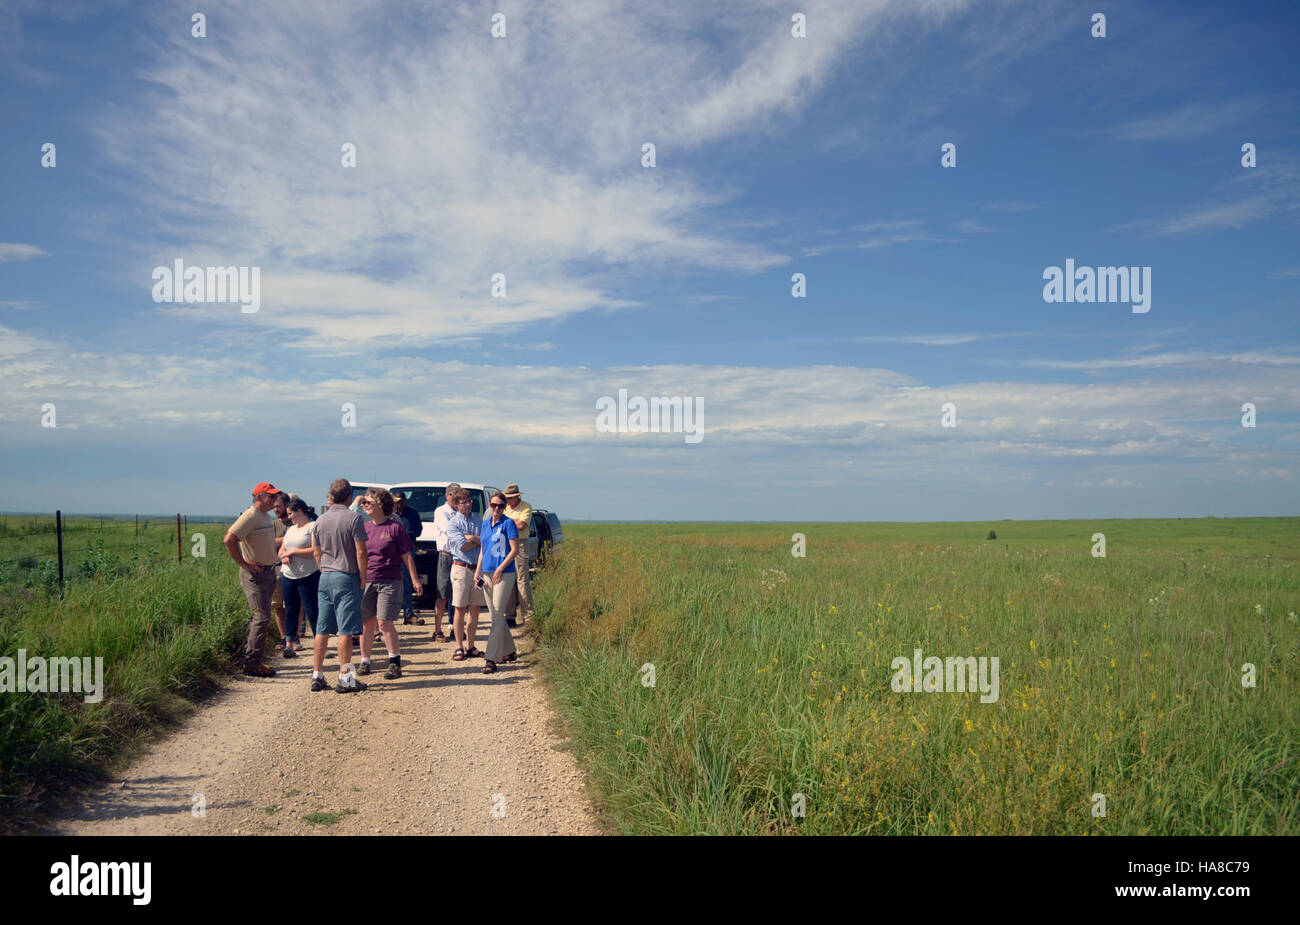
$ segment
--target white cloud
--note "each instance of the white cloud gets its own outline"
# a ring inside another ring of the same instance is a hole
[[[866,336],[847,338],[853,342],[872,343],[904,343],[928,346],[956,346],[983,340],[1028,336],[1027,332],[1008,332],[983,334],[973,333],[951,334],[927,334],[888,336]]]
[[[1300,365],[1300,355],[1277,354],[1254,351],[1232,354],[1212,354],[1208,352],[1169,352],[1136,356],[1087,360],[1030,360],[1025,362],[1026,366],[1038,368],[1084,370],[1156,368],[1165,367],[1194,367],[1204,369],[1226,364],[1289,366]]]
[[[0,243],[0,262],[15,261],[23,261],[41,257],[51,256],[48,252],[34,245],[19,243]]]
[[[702,186],[683,165],[683,154],[727,136],[764,128],[817,90],[836,65],[882,16],[936,18],[958,0],[916,8],[901,2],[807,3],[810,39],[791,39],[788,8],[776,2],[750,3],[712,21],[718,36],[704,33],[696,9],[578,3],[509,11],[506,39],[489,38],[487,14],[473,6],[439,10],[436,28],[391,29],[392,6],[375,2],[336,7],[244,1],[223,7],[222,26],[199,43],[167,23],[150,32],[141,77],[159,89],[137,106],[120,106],[97,127],[104,148],[128,177],[140,208],[158,217],[157,235],[141,247],[141,262],[156,266],[174,260],[263,267],[263,309],[251,322],[296,331],[315,349],[347,346],[359,331],[422,342],[634,304],[608,291],[597,275],[603,266],[633,264],[653,272],[671,266],[756,274],[788,262],[789,256],[751,241],[752,229],[717,212],[737,191]],[[506,274],[509,299],[486,298],[493,273]],[[655,142],[659,167],[641,168],[641,143]],[[356,144],[357,167],[340,166],[340,145]],[[576,279],[567,264],[582,260],[585,274]]]

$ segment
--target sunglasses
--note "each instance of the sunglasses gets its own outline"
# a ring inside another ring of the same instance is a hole
[[[490,503],[490,508],[504,508],[505,505],[500,503]]]

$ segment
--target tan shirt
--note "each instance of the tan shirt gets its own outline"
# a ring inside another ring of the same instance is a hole
[[[232,525],[230,532],[239,539],[241,552],[245,561],[266,566],[278,565],[278,557],[275,546],[275,529],[271,515],[258,511],[255,506],[250,506]]]
[[[522,548],[522,541],[530,537],[532,510],[532,506],[521,498],[518,507],[511,507],[508,501],[504,514],[514,520],[518,529]]]

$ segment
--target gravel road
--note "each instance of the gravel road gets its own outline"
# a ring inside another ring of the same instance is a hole
[[[453,662],[454,643],[432,643],[432,612],[425,613],[429,626],[398,624],[403,650],[403,678],[385,681],[386,653],[377,641],[373,674],[363,678],[370,688],[358,694],[310,691],[311,659],[306,649],[295,659],[271,658],[278,675],[270,680],[239,676],[176,731],[160,741],[111,784],[96,791],[65,814],[57,830],[69,834],[99,835],[398,834],[601,834],[586,796],[584,778],[552,727],[553,713],[541,683],[530,668],[531,637],[517,627],[520,661],[483,676],[483,659]],[[331,653],[324,666],[331,685],[337,679],[337,657]],[[479,629],[477,647],[486,648],[487,614]]]

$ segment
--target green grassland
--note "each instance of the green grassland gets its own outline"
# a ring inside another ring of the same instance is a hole
[[[610,827],[627,833],[1296,833],[1300,796],[1300,640],[1299,519],[1264,519],[935,524],[571,524],[564,550],[536,584],[545,673]],[[107,695],[96,705],[70,694],[0,694],[0,825],[31,813],[41,800],[120,761],[177,718],[229,668],[247,621],[247,606],[222,545],[225,524],[188,525],[182,563],[175,562],[175,522],[73,521],[65,537],[65,587],[50,579],[54,538],[28,517],[0,522],[0,654],[103,655]],[[976,693],[894,693],[891,662],[916,648],[935,656],[999,656],[1000,698],[983,704]],[[1107,558],[1091,556],[1095,532],[1106,533]],[[206,537],[207,558],[190,556],[195,531]],[[791,556],[793,533],[806,536],[806,557]],[[1242,665],[1255,665],[1255,687],[1242,687]],[[1095,793],[1105,794],[1106,816],[1093,816]]]
[[[538,614],[548,679],[605,819],[621,833],[1018,834],[1297,834],[1300,808],[1300,520],[1292,518],[897,524],[575,524],[567,526],[565,549],[538,586]],[[920,646],[926,655],[999,657],[1000,698],[984,704],[977,693],[894,693],[891,662]],[[1106,558],[1091,555],[1096,532],[1106,535]],[[806,557],[792,556],[794,533],[806,536]],[[1254,665],[1255,686],[1243,687],[1243,663]]]
[[[211,688],[213,677],[229,671],[231,655],[241,643],[248,618],[247,604],[221,540],[226,525],[191,523],[184,539],[184,562],[177,563],[175,522],[153,521],[138,531],[132,521],[73,521],[65,535],[65,587],[59,593],[52,518],[10,517],[0,532],[0,655],[15,657],[21,648],[30,656],[103,657],[105,696],[100,703],[87,703],[77,694],[0,693],[0,826],[13,825],[75,782],[89,780],[130,754],[152,735],[189,712],[193,700]],[[201,532],[206,540],[206,558],[192,557],[192,534]]]

